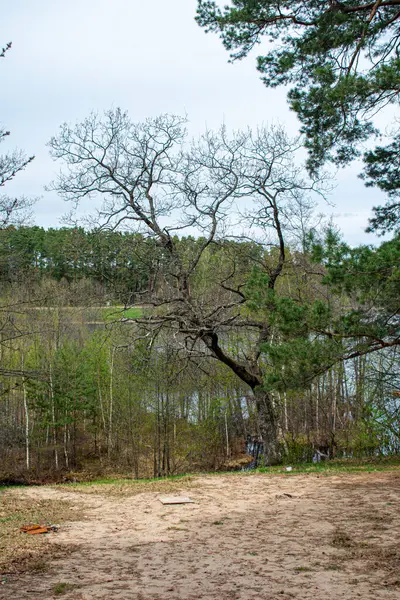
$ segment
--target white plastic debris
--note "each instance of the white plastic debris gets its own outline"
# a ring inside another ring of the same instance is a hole
[[[187,497],[160,497],[159,499],[162,504],[167,505],[172,505],[181,504],[191,503],[195,502],[191,499]]]

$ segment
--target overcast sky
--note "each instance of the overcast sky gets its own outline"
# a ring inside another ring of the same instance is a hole
[[[7,193],[42,196],[36,208],[35,223],[46,227],[60,225],[60,218],[70,208],[53,192],[46,192],[43,187],[52,180],[59,167],[50,159],[46,145],[51,136],[56,134],[61,123],[82,120],[92,109],[101,111],[113,107],[127,108],[132,119],[137,121],[166,112],[189,115],[190,133],[196,136],[206,128],[217,128],[223,123],[234,129],[280,121],[292,135],[298,132],[298,122],[287,106],[285,89],[272,90],[265,88],[259,79],[255,66],[254,56],[234,65],[228,64],[228,55],[217,36],[205,33],[194,21],[197,0],[34,0],[14,0],[5,4],[1,10],[0,47],[12,40],[13,48],[0,63],[0,121],[12,134],[2,146],[2,152],[18,147],[36,156],[35,161],[7,187]],[[354,165],[338,174],[337,186],[330,199],[334,207],[322,203],[320,210],[333,215],[349,244],[372,243],[376,239],[364,232],[373,205],[384,202],[384,197],[376,190],[366,189],[357,177],[358,167]]]

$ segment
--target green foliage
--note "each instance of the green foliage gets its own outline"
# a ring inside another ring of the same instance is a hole
[[[287,434],[284,441],[284,448],[282,453],[284,457],[284,464],[288,465],[311,462],[314,452],[309,440],[303,435],[299,435],[295,437]]]
[[[398,229],[400,221],[400,203],[398,199],[400,196],[400,138],[398,135],[394,141],[385,147],[378,146],[372,151],[367,152],[364,156],[365,168],[362,178],[366,181],[366,185],[370,187],[375,185],[388,194],[391,199],[386,205],[375,207],[375,217],[370,220],[370,224],[369,231],[379,231],[384,233]]]
[[[263,346],[263,350],[270,364],[270,368],[264,379],[266,389],[286,390],[291,389],[297,390],[309,387],[314,379],[326,371],[336,362],[343,353],[343,348],[336,340],[313,337],[309,339],[301,338],[294,338],[288,341]]]
[[[340,341],[329,336],[331,326],[334,321],[331,306],[321,299],[317,299],[312,302],[279,294],[277,290],[270,290],[268,286],[268,277],[257,269],[254,269],[246,287],[249,308],[253,314],[264,319],[272,333],[268,342],[262,345],[261,348],[268,366],[264,381],[265,387],[270,390],[297,389],[308,387],[314,378],[329,368],[343,351]]]
[[[390,443],[387,430],[384,423],[376,420],[373,413],[376,412],[370,407],[369,414],[366,412],[363,419],[354,427],[353,433],[350,444],[348,444],[348,449],[353,455],[358,457],[369,456],[375,456],[377,453],[377,449],[381,448],[385,449],[389,447]]]
[[[377,248],[366,246],[351,248],[341,240],[336,230],[328,229],[323,239],[317,239],[313,234],[307,241],[310,256],[324,267],[325,274],[322,281],[330,292],[310,301],[305,289],[294,297],[286,295],[283,289],[270,290],[268,276],[258,268],[253,269],[246,286],[247,309],[256,318],[267,324],[270,332],[269,341],[261,346],[267,367],[264,379],[266,390],[303,389],[309,387],[313,379],[344,358],[363,354],[384,347],[398,344],[400,337],[400,323],[398,317],[398,299],[400,295],[400,240],[398,236]]]
[[[353,249],[340,240],[340,236],[329,230],[324,240],[313,240],[312,253],[315,260],[324,264],[327,270],[325,282],[338,292],[343,290],[346,294],[350,295],[359,303],[368,309],[373,303],[378,311],[384,310],[386,315],[391,312],[395,314],[398,309],[398,299],[400,292],[400,236],[396,236],[391,240],[382,244],[378,247],[368,246],[360,246]],[[377,313],[375,323],[379,322]],[[351,330],[351,321],[347,322]],[[355,316],[350,317],[354,323]]]
[[[198,0],[197,22],[208,31],[218,32],[233,61],[243,58],[266,37],[270,42],[266,47],[266,53],[257,58],[257,67],[267,87],[291,86],[288,95],[289,104],[299,117],[305,137],[305,145],[309,152],[308,169],[316,173],[328,159],[342,166],[362,154],[362,142],[377,133],[372,116],[389,104],[398,104],[400,85],[400,59],[398,54],[400,13],[398,2],[365,3],[354,0],[328,2],[319,0],[302,1],[298,0],[232,0],[230,4],[221,9],[215,1]],[[399,165],[399,130],[394,132],[394,141],[384,148],[378,147],[364,155],[366,167],[364,175],[368,185],[376,185],[391,196],[397,196],[400,190]],[[389,205],[376,208],[376,216],[371,223],[371,229],[390,230],[399,227],[399,207]]]

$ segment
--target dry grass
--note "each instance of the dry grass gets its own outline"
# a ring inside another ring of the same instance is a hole
[[[332,545],[338,548],[350,548],[353,544],[353,543],[350,537],[346,532],[341,529],[337,528],[333,534]]]
[[[71,520],[82,518],[80,512],[68,502],[63,500],[35,500],[21,496],[19,489],[0,491],[0,574],[18,573],[29,571],[45,571],[49,557],[70,552],[72,549],[55,543],[49,544],[47,536],[57,534],[35,535],[26,535],[19,530],[23,525],[39,523],[52,524],[58,524]]]
[[[370,544],[362,543],[352,547],[350,552],[345,557],[346,561],[353,559],[358,561],[364,563],[366,572],[380,569],[390,575],[396,576],[396,585],[400,585],[400,542],[397,541],[393,544],[388,544],[384,546],[376,544]]]
[[[74,589],[76,586],[72,584],[65,582],[61,582],[54,585],[53,590],[54,595],[62,595],[67,593]]]
[[[386,573],[385,580],[382,584],[389,586],[400,586],[400,543],[395,534],[393,537],[394,543],[388,543],[387,537],[384,544],[373,542],[364,538],[360,534],[351,536],[344,530],[337,527],[333,534],[331,544],[342,552],[340,556],[336,556],[336,560],[348,565],[350,561],[354,560],[363,566],[358,569],[365,573],[379,571]],[[371,530],[370,523],[376,519],[377,515],[367,513],[359,517],[358,523],[363,523],[363,531]]]
[[[187,491],[201,486],[198,478],[191,476],[186,476],[175,479],[167,479],[146,481],[136,480],[122,480],[98,482],[91,483],[56,485],[57,490],[82,494],[93,495],[106,496],[130,497],[145,493],[175,494],[182,491]]]

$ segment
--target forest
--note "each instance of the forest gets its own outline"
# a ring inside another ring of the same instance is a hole
[[[70,477],[93,477],[111,473],[132,474],[135,478],[156,477],[195,471],[240,469],[248,464],[244,450],[244,439],[263,439],[262,410],[251,387],[227,365],[197,347],[186,334],[160,327],[168,313],[149,290],[156,287],[159,295],[165,294],[171,266],[165,249],[143,235],[71,228],[8,227],[1,230],[1,409],[0,428],[1,477],[5,482],[43,479],[58,480]],[[399,452],[400,383],[397,345],[391,345],[393,324],[388,318],[398,297],[400,244],[394,240],[377,248],[348,249],[329,228],[323,241],[310,234],[301,247],[287,247],[283,268],[272,296],[266,274],[275,266],[277,252],[255,242],[226,240],[207,246],[191,279],[191,296],[206,302],[208,314],[224,303],[234,288],[245,296],[236,315],[246,322],[239,328],[228,324],[236,307],[227,308],[221,327],[223,348],[240,364],[249,363],[260,332],[252,324],[269,322],[270,338],[259,346],[264,391],[271,400],[276,425],[277,455],[274,460],[288,464],[311,461],[317,450],[332,457],[385,456]],[[172,239],[182,257],[193,256],[205,242],[205,238],[182,237]],[[387,338],[377,341],[377,331]],[[392,265],[389,273],[387,257],[391,257]]]

